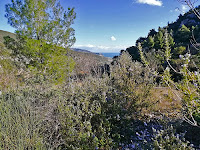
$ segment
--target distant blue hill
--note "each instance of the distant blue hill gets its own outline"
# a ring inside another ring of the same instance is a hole
[[[98,55],[101,55],[105,57],[114,58],[112,57],[117,56],[121,53],[100,53],[92,52],[88,50],[76,48],[70,48],[73,50],[78,52],[91,53]]]
[[[73,50],[79,52],[91,53],[93,53],[89,51],[84,49],[74,48],[70,48]]]

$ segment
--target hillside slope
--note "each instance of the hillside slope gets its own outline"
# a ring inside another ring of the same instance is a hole
[[[140,58],[140,53],[138,47],[139,43],[141,44],[143,52],[146,57],[148,62],[149,62],[151,67],[155,68],[158,72],[162,73],[166,67],[165,54],[166,42],[167,42],[171,52],[171,57],[170,62],[173,67],[177,70],[180,70],[184,59],[179,59],[187,56],[185,55],[189,53],[191,54],[191,60],[189,64],[189,69],[192,70],[197,70],[197,67],[200,67],[200,31],[200,21],[193,12],[191,10],[189,11],[183,15],[180,14],[176,21],[172,22],[173,23],[168,23],[168,25],[163,27],[159,27],[158,30],[152,29],[148,32],[146,37],[139,37],[136,42],[135,46],[130,47],[125,50],[131,55],[133,60],[141,61]],[[182,77],[178,74],[174,74],[173,77],[176,81],[181,80]],[[200,6],[196,8],[198,9],[196,10],[200,10]]]
[[[101,56],[86,50],[70,48],[72,49],[68,51],[68,55],[72,57],[74,60],[76,64],[73,72],[75,73],[73,74],[79,74],[80,72],[86,74],[90,74],[91,70],[95,68],[98,68],[98,66],[103,66],[105,64],[109,64],[111,61],[111,59],[103,56]],[[6,31],[0,30],[0,42],[1,44],[0,53],[2,48],[3,50],[4,48],[4,38],[2,37],[9,36],[15,39],[16,37],[17,36],[13,33],[11,33]],[[3,53],[1,53],[1,57],[5,57]],[[7,55],[6,57],[8,57]]]
[[[0,43],[4,43],[4,38],[2,37],[9,36],[12,38],[16,38],[16,35],[13,33],[6,31],[0,30]]]

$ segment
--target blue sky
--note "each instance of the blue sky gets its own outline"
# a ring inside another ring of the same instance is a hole
[[[95,52],[118,52],[122,49],[135,45],[135,42],[139,37],[147,35],[150,29],[156,29],[160,26],[162,27],[167,25],[168,21],[169,22],[175,21],[180,13],[183,13],[190,9],[188,7],[178,2],[178,0],[60,0],[62,6],[66,9],[69,7],[74,7],[77,14],[77,17],[73,26],[75,30],[76,36],[76,42],[73,47],[85,49]],[[14,32],[14,29],[7,24],[7,19],[4,17],[5,13],[5,4],[11,1],[9,0],[0,0],[0,30]],[[199,2],[195,4],[198,5]]]

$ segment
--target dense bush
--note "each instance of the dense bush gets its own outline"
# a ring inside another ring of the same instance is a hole
[[[38,111],[36,106],[35,105],[36,98],[38,95],[36,97],[35,93],[25,89],[19,89],[3,93],[0,97],[0,116],[1,114],[0,121],[0,149],[44,149],[45,147],[44,142],[43,144],[43,139],[40,133],[40,123],[41,119],[37,111]]]
[[[113,73],[109,76],[105,74],[101,77],[88,76],[85,80],[70,81],[65,85],[54,85],[44,78],[38,78],[38,76],[32,76],[24,80],[26,84],[24,86],[14,87],[11,91],[3,92],[2,97],[1,106],[2,114],[1,123],[4,127],[1,128],[1,143],[5,143],[1,147],[4,148],[9,145],[24,148],[39,148],[46,149],[50,148],[73,149],[93,149],[97,148],[104,149],[110,149],[119,147],[131,143],[132,136],[135,134],[135,130],[134,119],[145,116],[145,110],[147,110],[149,105],[149,101],[148,97],[152,86],[151,74],[145,70],[148,69],[144,67],[138,62],[133,63],[130,56],[126,53],[123,53],[119,59],[117,64],[111,67]],[[8,116],[8,121],[5,121],[6,114],[11,114]],[[10,138],[6,140],[5,135]]]
[[[95,147],[103,149],[109,149],[113,147],[118,147],[122,144],[128,144],[131,142],[131,138],[134,133],[134,126],[132,122],[134,118],[144,115],[143,109],[148,109],[148,98],[149,92],[152,82],[147,76],[149,76],[148,72],[144,72],[145,68],[139,63],[133,63],[130,56],[125,52],[119,59],[118,64],[115,64],[111,69],[113,73],[109,76],[105,75],[101,78],[90,77],[85,80],[80,82],[76,85],[74,83],[70,83],[65,89],[64,95],[67,96],[65,100],[60,101],[59,111],[62,115],[62,120],[61,129],[64,134],[66,145],[65,146],[72,149],[77,148],[87,149],[86,145],[90,147]],[[142,87],[145,85],[146,88]],[[143,74],[143,77],[140,76]]]
[[[15,149],[19,147],[21,149],[27,148],[28,149],[87,149],[113,149],[129,147],[130,148],[138,147],[140,149],[147,147],[153,148],[164,144],[165,140],[160,139],[164,138],[168,135],[159,130],[159,134],[155,136],[152,132],[151,126],[158,130],[162,129],[162,124],[158,123],[164,118],[163,114],[155,116],[153,105],[157,100],[152,97],[151,91],[154,85],[154,75],[147,65],[137,62],[132,62],[132,58],[128,53],[124,52],[111,67],[111,73],[109,77],[106,73],[102,76],[88,76],[83,80],[70,80],[62,84],[57,85],[53,84],[41,76],[33,75],[24,78],[24,84],[18,87],[14,87],[10,90],[4,91],[1,96],[1,135],[0,137],[2,150],[8,147]],[[169,81],[170,77],[168,78],[169,73],[166,69],[164,76],[165,81]],[[140,137],[142,133],[148,133],[147,139]],[[180,139],[172,139],[168,142],[175,143],[181,140]],[[151,121],[150,125],[144,126],[146,119]],[[171,136],[171,131],[169,136],[176,137],[177,133]],[[198,122],[198,112],[195,118]],[[150,145],[145,145],[146,139]],[[158,120],[155,122],[151,119]]]

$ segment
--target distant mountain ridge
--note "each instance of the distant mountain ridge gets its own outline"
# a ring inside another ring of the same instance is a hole
[[[79,52],[92,53],[94,52],[91,52],[88,50],[77,48],[72,48],[70,49],[78,52]]]
[[[92,52],[88,50],[77,48],[71,48],[71,50],[79,52],[88,53],[96,54],[97,55],[101,55],[101,53],[93,52]]]

